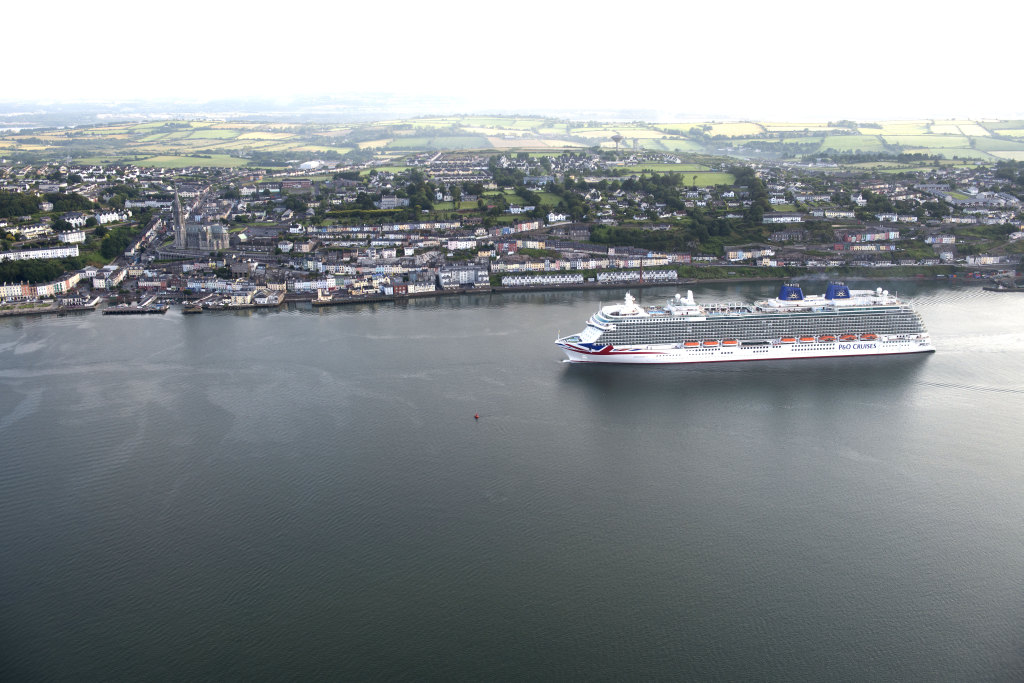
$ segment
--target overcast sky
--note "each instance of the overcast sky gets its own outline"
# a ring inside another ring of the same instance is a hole
[[[303,3],[261,2],[222,4],[214,0],[180,0],[170,3],[107,0],[58,2],[45,5],[21,2],[5,11],[7,58],[0,99],[107,100],[166,98],[205,99],[383,92],[456,96],[478,109],[525,113],[535,110],[622,108],[651,110],[659,120],[733,119],[788,120],[915,118],[1012,118],[1024,115],[1024,99],[1019,82],[1021,4],[989,2],[916,4],[871,0],[842,4],[785,0],[778,2],[626,3],[537,1],[428,3],[423,1]]]

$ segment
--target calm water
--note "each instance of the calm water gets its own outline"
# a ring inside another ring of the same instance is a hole
[[[1024,296],[947,285],[882,283],[914,298],[939,348],[936,355],[656,368],[568,366],[552,343],[558,333],[577,332],[600,302],[621,292],[484,295],[403,304],[262,313],[116,317],[93,314],[0,320],[0,680],[463,679],[1022,680],[1024,672]],[[772,295],[775,284],[700,287],[699,301]],[[658,302],[675,290],[645,290],[643,302]]]

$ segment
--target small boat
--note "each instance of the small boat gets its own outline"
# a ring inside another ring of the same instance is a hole
[[[796,343],[796,338],[792,337],[783,337],[780,341],[781,343],[788,344]]]
[[[726,340],[722,341],[722,346],[729,346],[733,347],[738,346],[738,341],[736,340]]]
[[[860,340],[867,341],[873,341],[878,339],[876,334],[869,333],[860,335]]]
[[[811,343],[815,341],[815,338],[811,336],[803,336],[805,337],[800,337],[800,342],[803,343]]]
[[[706,340],[703,342],[703,346],[708,347],[717,347],[719,344],[718,340]]]
[[[818,337],[818,342],[834,342],[837,338],[833,335],[822,335]]]
[[[699,347],[700,343],[696,341],[687,341],[683,343],[684,348],[692,348]]]
[[[857,335],[851,334],[845,334],[840,336],[839,340],[842,341],[854,341],[858,339]]]

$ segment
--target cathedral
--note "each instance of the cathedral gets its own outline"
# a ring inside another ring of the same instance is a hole
[[[229,249],[229,234],[226,228],[220,224],[186,223],[177,192],[176,190],[172,208],[174,232],[174,245],[176,249],[211,252]]]

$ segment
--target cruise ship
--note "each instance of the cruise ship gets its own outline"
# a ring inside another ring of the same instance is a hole
[[[557,339],[555,343],[566,353],[569,362],[632,363],[692,363],[929,353],[935,349],[920,317],[911,304],[884,290],[852,290],[843,283],[830,283],[824,295],[804,295],[799,284],[783,284],[777,298],[747,302],[696,303],[690,290],[685,298],[678,293],[663,306],[641,307],[628,292],[623,303],[602,306],[588,321],[584,331]]]

